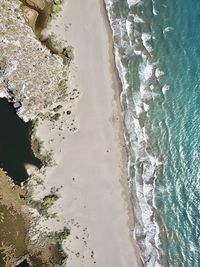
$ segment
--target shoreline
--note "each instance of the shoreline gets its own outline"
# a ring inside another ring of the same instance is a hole
[[[60,132],[45,123],[39,127],[39,137],[45,142],[45,148],[52,149],[55,155],[57,166],[47,169],[45,176],[45,190],[35,192],[36,197],[40,197],[53,186],[58,187],[63,186],[59,193],[60,198],[52,209],[58,216],[61,223],[51,225],[47,222],[42,225],[50,229],[66,223],[71,230],[71,234],[63,244],[68,254],[68,262],[72,267],[84,266],[81,264],[100,266],[120,267],[135,266],[142,266],[137,246],[132,235],[134,223],[127,178],[127,149],[124,137],[124,125],[120,100],[120,81],[115,63],[112,35],[110,26],[103,1],[99,1],[98,7],[92,5],[91,0],[87,0],[83,8],[88,12],[87,24],[82,25],[84,29],[80,29],[81,22],[84,18],[84,14],[78,19],[73,21],[73,12],[77,12],[77,8],[82,4],[80,0],[76,0],[76,3],[65,3],[60,17],[53,22],[53,32],[61,36],[65,33],[65,38],[74,48],[76,61],[72,63],[69,81],[74,88],[80,87],[81,99],[78,104],[70,104],[77,131],[72,133],[66,132]],[[65,114],[62,119],[64,131],[71,118]],[[64,32],[55,24],[57,23],[66,27],[66,21],[72,25]],[[90,22],[96,24],[97,33],[91,34]],[[88,58],[84,50],[84,41],[89,51]],[[95,18],[93,12],[101,17]],[[84,67],[86,58],[88,65]],[[55,181],[54,176],[60,177]],[[54,140],[50,145],[50,139]],[[95,91],[91,90],[94,85]],[[86,203],[83,208],[82,202]],[[78,241],[82,238],[84,242]],[[103,232],[98,234],[99,230]]]
[[[110,24],[105,2],[103,1],[103,6],[101,12],[105,25],[105,28],[108,34],[111,43],[109,52],[110,56],[111,73],[113,73],[113,78],[114,83],[113,88],[115,95],[115,99],[117,107],[119,114],[119,121],[118,125],[119,139],[120,145],[122,149],[122,157],[123,157],[121,170],[122,168],[122,185],[124,192],[124,196],[128,206],[129,220],[129,224],[130,236],[132,240],[134,246],[139,256],[141,266],[143,266],[142,260],[137,242],[134,237],[134,223],[136,218],[134,212],[134,208],[133,201],[131,198],[131,194],[129,186],[128,168],[129,162],[129,156],[128,147],[126,143],[126,126],[124,120],[124,109],[121,100],[121,94],[123,91],[123,85],[119,75],[119,72],[116,65],[115,52],[114,44],[113,35],[112,29]]]
[[[116,64],[116,59],[113,36],[113,32],[109,19],[108,12],[106,8],[106,4],[104,0],[103,1],[102,15],[104,18],[106,31],[108,32],[108,35],[111,43],[110,48],[110,59],[111,71],[113,74],[113,81],[115,81],[114,91],[116,95],[116,99],[115,100],[118,106],[118,109],[120,114],[119,119],[120,119],[119,126],[121,125],[123,127],[119,127],[118,132],[119,130],[119,140],[121,140],[121,146],[123,151],[122,153],[124,158],[123,163],[122,170],[125,170],[122,180],[122,186],[124,187],[126,202],[127,200],[128,205],[130,224],[129,223],[130,232],[132,232],[131,239],[133,239],[133,246],[135,246],[138,251],[138,255],[139,255],[142,266],[143,266],[141,254],[140,256],[140,250],[134,235],[135,235],[134,230],[135,232],[135,220],[137,220],[135,213],[134,215],[134,210],[135,208],[133,203],[132,194],[129,187],[129,179],[128,175],[129,163],[129,154],[127,142],[128,142],[128,131],[127,131],[124,119],[124,112],[125,112],[122,101],[121,96],[123,92],[123,85],[120,76],[119,71]]]

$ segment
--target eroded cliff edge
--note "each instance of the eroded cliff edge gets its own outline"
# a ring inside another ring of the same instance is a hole
[[[18,0],[1,0],[0,11],[0,86],[0,95],[1,97],[5,96],[10,101],[12,101],[17,110],[17,114],[25,121],[32,120],[40,113],[45,113],[45,110],[59,102],[64,100],[67,96],[67,74],[66,70],[67,66],[63,63],[63,59],[58,55],[53,53],[44,45],[39,40],[31,27],[26,24],[27,16],[32,16],[26,12],[25,18],[21,8],[22,3]],[[37,16],[32,15],[35,21]],[[37,12],[32,9],[32,13]]]
[[[48,47],[49,43],[45,43],[47,40],[41,40],[41,31],[47,24],[49,17],[60,9],[59,5],[63,1],[43,0],[29,0],[25,1],[13,0],[0,0],[0,97],[6,97],[15,109],[18,116],[22,118],[25,122],[36,119],[38,117],[49,116],[49,111],[56,108],[69,97],[68,92],[67,83],[68,63],[71,51],[55,42],[51,48]],[[33,225],[33,221],[30,209],[34,208],[27,196],[31,197],[26,184],[21,186],[15,185],[12,181],[12,177],[7,177],[5,170],[0,169],[0,224],[1,232],[0,239],[1,243],[0,248],[0,265],[8,267],[13,266],[17,266],[22,262],[28,266],[61,266],[66,257],[62,250],[61,242],[70,232],[66,229],[56,235],[46,236],[44,242],[31,243],[29,232]],[[56,199],[56,195],[53,194],[36,203],[46,211]]]

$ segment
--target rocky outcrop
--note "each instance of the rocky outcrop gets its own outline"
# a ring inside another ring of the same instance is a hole
[[[26,0],[27,4],[28,4],[33,7],[38,9],[43,10],[44,9],[46,4],[45,0]]]
[[[28,26],[30,26],[33,30],[34,32],[35,30],[35,26],[39,13],[37,11],[26,6],[22,6],[22,10],[24,15],[25,20]]]
[[[57,55],[51,53],[47,47],[41,44],[30,27],[26,23],[25,19],[33,26],[36,14],[28,15],[24,17],[21,8],[20,9],[21,3],[19,0],[2,0],[0,7],[0,49],[1,53],[0,74],[0,97],[4,96],[11,101],[18,104],[15,106],[20,106],[17,110],[18,115],[26,121],[33,119],[40,113],[43,112],[53,105],[63,100],[67,97],[67,86],[66,67],[63,63],[62,58]]]

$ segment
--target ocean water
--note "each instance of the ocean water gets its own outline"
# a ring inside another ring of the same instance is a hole
[[[113,32],[116,64],[122,84],[122,91],[121,98],[126,129],[125,137],[129,151],[129,177],[136,223],[133,235],[139,245],[144,266],[196,267],[200,267],[200,0],[104,0]]]

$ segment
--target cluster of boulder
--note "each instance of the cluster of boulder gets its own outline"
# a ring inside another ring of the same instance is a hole
[[[22,8],[25,20],[28,25],[35,31],[36,24],[37,20],[42,12],[43,18],[44,16],[47,24],[48,18],[50,16],[54,13],[58,13],[61,9],[61,5],[63,2],[63,0],[24,0]]]
[[[48,12],[49,14],[50,4],[52,3],[48,3],[44,0],[25,0],[23,6],[22,4],[22,9],[25,20],[27,24],[28,25],[32,28],[35,33],[36,22],[41,11],[44,11],[45,9],[49,9],[45,12],[47,17],[48,16],[49,16]]]

